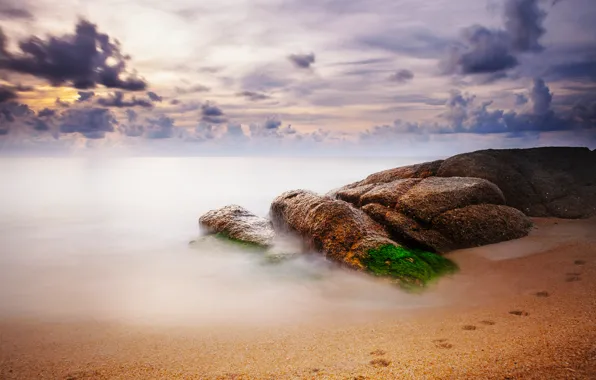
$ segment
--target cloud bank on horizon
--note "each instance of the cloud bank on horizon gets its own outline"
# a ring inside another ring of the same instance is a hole
[[[364,2],[352,0],[223,0],[219,2],[133,0],[125,2],[105,0],[84,3],[74,0],[60,2],[0,0],[0,153],[44,153],[96,148],[159,154],[223,154],[338,153],[434,155],[491,147],[520,147],[546,145],[578,145],[596,147],[596,29],[596,3],[592,0],[472,0],[423,2],[408,0],[375,0]]]

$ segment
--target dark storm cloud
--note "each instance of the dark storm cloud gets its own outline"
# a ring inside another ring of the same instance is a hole
[[[112,39],[106,34],[98,32],[97,26],[85,20],[81,19],[78,23],[74,34],[67,34],[59,37],[51,36],[44,40],[38,37],[34,36],[22,41],[18,45],[21,52],[15,54],[5,51],[6,41],[2,34],[0,41],[0,48],[3,53],[0,59],[0,68],[15,72],[27,74],[46,79],[49,83],[55,86],[68,85],[81,89],[93,88],[99,85],[133,91],[145,90],[147,84],[145,80],[127,71],[127,60],[130,58],[121,52],[120,44]]]
[[[21,5],[21,1],[17,0],[0,0],[0,19],[17,20],[33,20],[34,17],[30,11],[26,9]]]
[[[0,103],[16,99],[17,98],[17,94],[12,87],[0,86]]]
[[[163,101],[163,97],[158,95],[154,92],[147,92],[147,94],[151,101],[156,102],[161,102]]]
[[[152,108],[153,104],[149,100],[143,99],[138,99],[134,96],[129,100],[124,100],[124,93],[121,91],[117,91],[111,95],[107,98],[101,98],[97,99],[97,103],[105,107],[116,107],[120,108],[129,107],[135,107],[137,106],[145,108]]]
[[[251,101],[257,101],[269,99],[271,98],[270,96],[265,94],[252,91],[245,91],[238,93],[237,96],[245,97],[247,99]]]
[[[116,120],[112,113],[108,110],[103,108],[83,108],[79,109],[68,109],[61,117],[59,128],[60,128],[60,132],[67,134],[74,133],[80,133],[87,138],[92,139],[97,139],[104,138],[106,132],[113,132]]]
[[[78,102],[84,102],[91,99],[95,96],[95,93],[91,91],[79,91],[78,93],[79,97],[77,101]]]
[[[314,53],[311,53],[307,54],[292,54],[288,56],[288,58],[293,65],[298,68],[303,69],[309,69],[315,62],[315,58],[316,60]]]
[[[405,83],[413,79],[414,75],[412,71],[406,69],[402,69],[391,75],[389,78],[390,81],[400,83]]]
[[[211,124],[221,124],[226,122],[227,120],[222,110],[218,107],[209,103],[202,104],[201,111],[202,116],[201,119],[202,121]]]
[[[544,49],[539,40],[546,31],[542,24],[547,13],[538,7],[539,0],[506,0],[504,6],[504,29],[490,29],[480,25],[475,25],[464,29],[459,42],[451,46],[446,59],[441,62],[441,66],[446,73],[453,74],[489,74],[498,73],[516,67],[519,63],[517,54],[527,52],[539,52]]]
[[[175,90],[177,94],[182,95],[195,93],[204,92],[209,92],[211,89],[209,87],[202,85],[198,84],[187,88],[176,87]]]

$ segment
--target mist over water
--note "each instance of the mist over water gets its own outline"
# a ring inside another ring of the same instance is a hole
[[[354,313],[365,310],[400,309],[430,306],[442,302],[438,298],[408,295],[393,287],[360,274],[338,269],[316,256],[308,255],[279,264],[268,264],[260,254],[242,251],[208,241],[189,247],[188,242],[198,236],[197,218],[206,211],[232,203],[241,205],[261,216],[266,216],[272,199],[284,191],[301,188],[323,193],[366,176],[376,171],[422,161],[418,159],[250,158],[2,158],[0,162],[1,185],[0,191],[0,318],[70,319],[121,321],[136,323],[178,323],[204,325],[234,323],[284,323],[337,313]]]

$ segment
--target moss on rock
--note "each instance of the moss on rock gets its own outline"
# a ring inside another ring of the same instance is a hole
[[[458,270],[457,265],[450,260],[436,254],[420,250],[410,249],[404,247],[391,245],[384,245],[378,248],[369,250],[367,256],[362,261],[368,271],[377,276],[384,277],[389,277],[398,280],[401,285],[409,289],[414,286],[423,287],[433,280],[445,274],[452,273]]]

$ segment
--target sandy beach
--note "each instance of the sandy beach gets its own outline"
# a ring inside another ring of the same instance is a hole
[[[528,237],[495,245],[453,252],[450,257],[459,264],[461,272],[451,278],[442,279],[439,284],[420,296],[444,300],[443,305],[411,309],[398,312],[326,313],[299,323],[251,326],[199,326],[154,325],[82,320],[46,321],[42,319],[3,318],[0,322],[0,379],[345,379],[591,379],[596,378],[596,219],[586,220],[533,219],[537,226]]]

